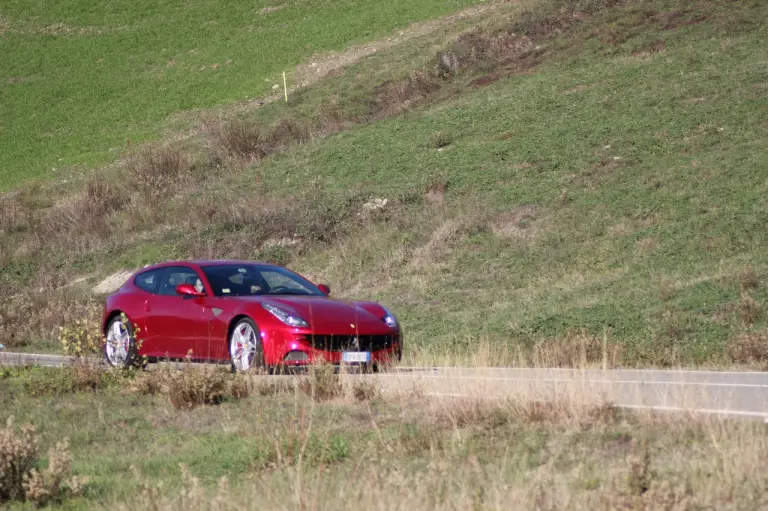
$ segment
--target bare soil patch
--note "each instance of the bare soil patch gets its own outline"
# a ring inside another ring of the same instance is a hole
[[[491,229],[494,234],[500,237],[529,241],[533,240],[537,233],[537,228],[531,224],[537,218],[538,210],[534,205],[525,205],[509,212],[503,214],[491,222]]]

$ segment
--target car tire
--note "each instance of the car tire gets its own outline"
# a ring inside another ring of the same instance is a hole
[[[231,361],[231,367],[233,371],[238,373],[261,372],[265,369],[263,346],[258,327],[251,318],[245,317],[240,319],[234,324],[229,333],[228,345]]]
[[[124,314],[121,314],[112,318],[109,322],[105,331],[104,356],[105,360],[109,366],[119,368],[144,368],[146,365],[138,354],[135,332],[132,324]]]

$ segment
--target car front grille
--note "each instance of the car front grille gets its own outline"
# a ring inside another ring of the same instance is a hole
[[[350,335],[313,335],[309,334],[305,336],[312,347],[319,350],[336,352],[341,351],[376,351],[389,348],[399,341],[399,335],[362,335],[358,336]]]

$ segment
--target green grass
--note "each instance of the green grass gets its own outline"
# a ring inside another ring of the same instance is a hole
[[[411,22],[433,18],[475,3],[471,0],[378,2],[372,1],[342,2],[307,0],[280,2],[269,0],[248,3],[206,2],[113,2],[74,1],[51,4],[31,0],[11,0],[0,7],[0,36],[4,48],[0,54],[0,151],[3,155],[3,173],[0,190],[5,191],[34,178],[65,179],[73,168],[86,168],[110,162],[125,149],[127,139],[135,144],[161,136],[171,114],[269,95],[274,84],[282,85],[281,73],[319,53],[382,36]],[[268,7],[281,7],[271,12],[261,11]]]
[[[764,260],[768,215],[765,143],[768,125],[763,98],[766,85],[766,14],[760,2],[649,0],[595,10],[598,1],[534,2],[533,15],[521,17],[517,5],[385,49],[292,96],[291,101],[240,112],[242,118],[266,128],[283,118],[312,123],[313,137],[250,165],[222,153],[214,135],[204,131],[178,145],[194,159],[192,171],[170,185],[175,192],[162,201],[145,198],[121,168],[104,173],[121,205],[98,216],[93,227],[77,220],[60,228],[61,209],[51,208],[57,193],[76,194],[79,184],[55,190],[32,190],[15,199],[32,219],[14,218],[3,239],[3,287],[27,299],[7,305],[15,317],[41,327],[25,333],[24,341],[43,347],[55,325],[73,318],[72,306],[96,301],[86,286],[63,287],[70,279],[91,274],[89,283],[113,271],[176,257],[241,257],[277,260],[329,284],[340,297],[382,300],[398,314],[406,331],[406,358],[421,363],[445,356],[471,357],[482,343],[499,351],[493,363],[508,363],[535,344],[564,338],[580,328],[621,348],[621,365],[694,365],[765,364],[765,360],[734,359],[728,347],[746,333],[765,330],[768,267]],[[534,52],[516,59],[471,65],[397,113],[392,91],[411,72],[433,67],[437,51],[456,44],[455,38],[474,23],[485,32],[495,28],[533,34]],[[580,22],[550,30],[562,17],[556,9],[564,4],[587,13]],[[446,184],[443,203],[433,205],[424,192],[439,181]],[[372,198],[390,199],[383,212],[363,214],[363,204]],[[299,235],[297,247],[265,248],[264,242]],[[323,123],[335,115],[343,126],[336,132]]]

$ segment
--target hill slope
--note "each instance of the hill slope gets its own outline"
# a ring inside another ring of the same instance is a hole
[[[101,2],[82,0],[54,5],[26,0],[12,0],[0,6],[0,85],[1,118],[0,145],[3,165],[0,192],[34,178],[61,179],[96,164],[104,164],[125,147],[126,138],[134,143],[155,139],[162,133],[167,117],[181,111],[209,107],[266,95],[273,86],[282,87],[281,73],[324,51],[341,49],[348,44],[383,36],[414,21],[432,19],[477,2],[459,0],[329,2],[314,0],[231,2],[212,0],[190,3],[169,1]]]
[[[577,1],[536,3],[528,10],[505,5],[503,13],[480,20],[475,31],[427,36],[379,53],[294,96],[288,104],[272,104],[222,124],[206,120],[193,138],[176,145],[179,151],[141,149],[122,171],[94,177],[87,190],[26,191],[5,202],[3,286],[18,296],[6,305],[6,336],[41,347],[40,333],[77,313],[93,299],[87,286],[64,286],[76,276],[94,276],[168,257],[250,257],[277,260],[329,283],[339,294],[385,300],[402,317],[411,360],[478,355],[478,350],[498,364],[521,359],[570,364],[585,350],[588,359],[600,360],[604,335],[616,362],[626,365],[713,364],[764,361],[765,247],[768,216],[765,142],[768,129],[766,15],[760,1]]]

